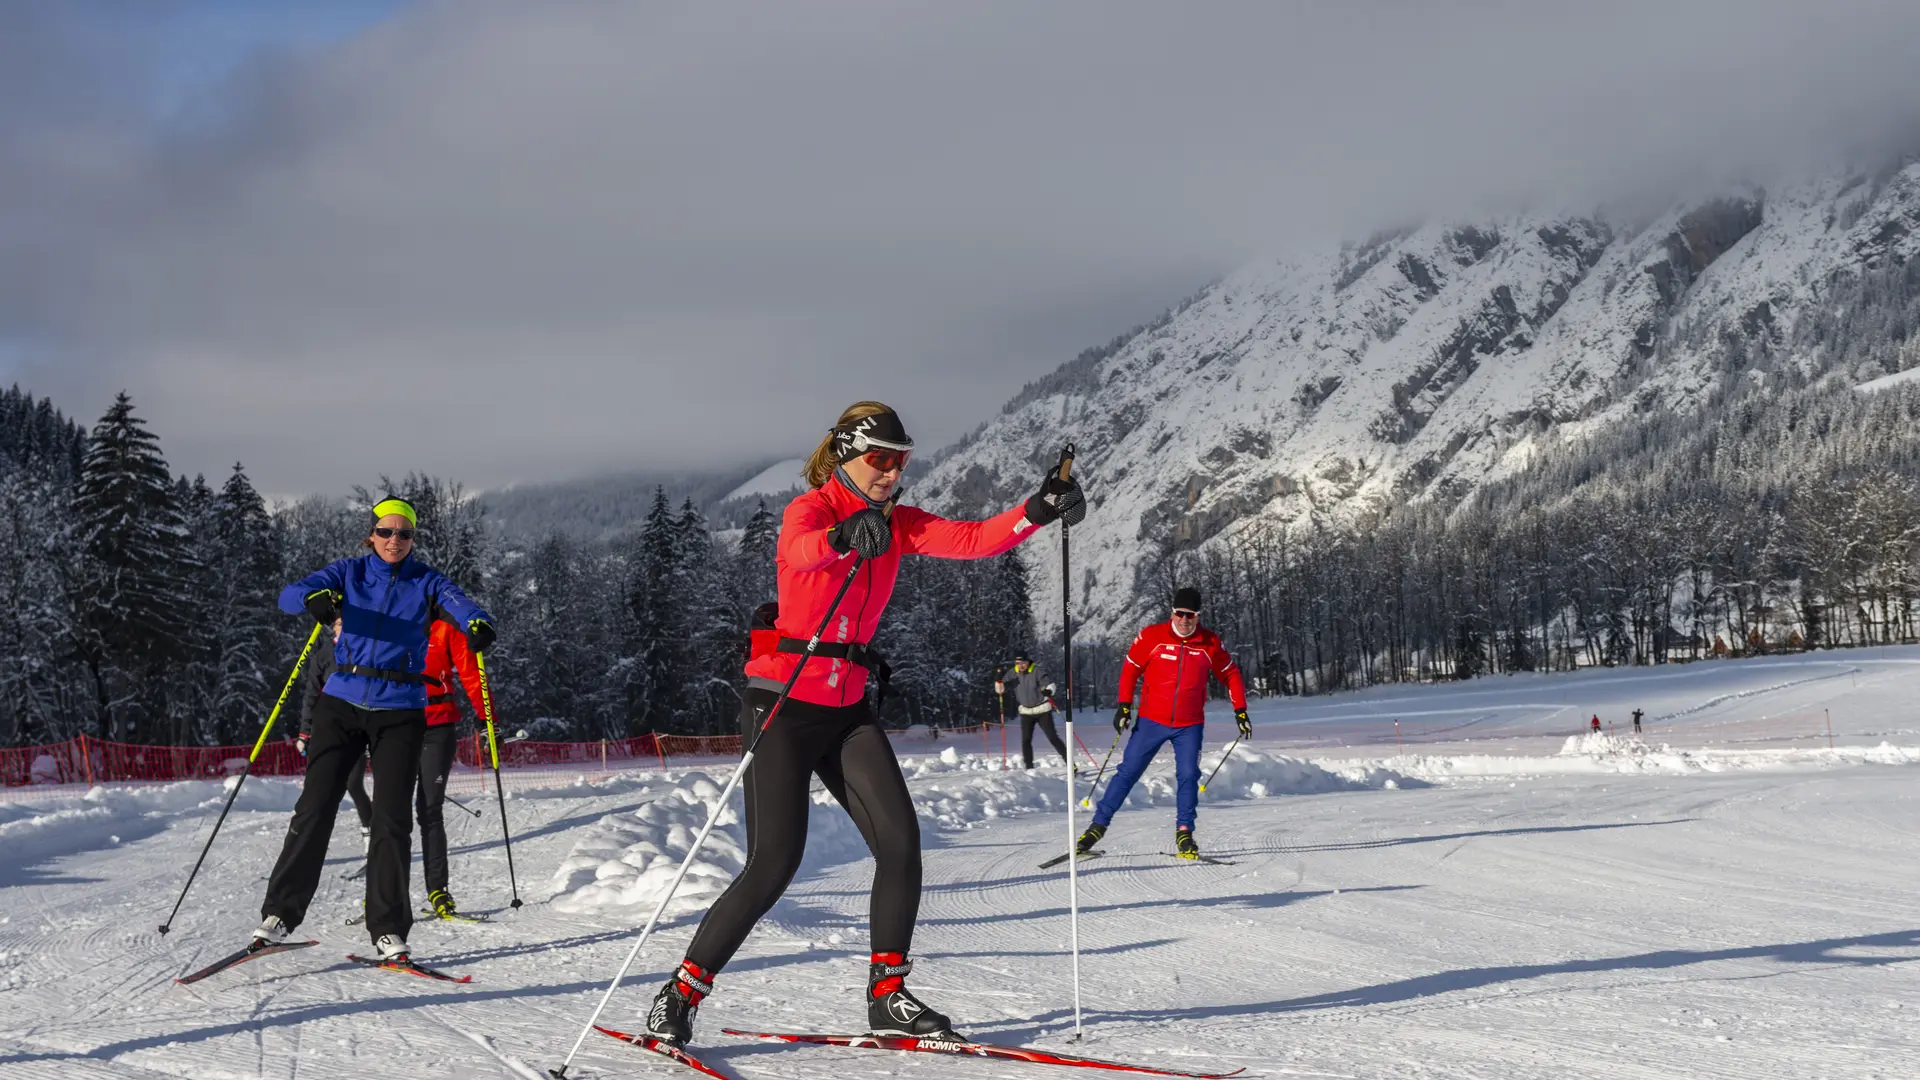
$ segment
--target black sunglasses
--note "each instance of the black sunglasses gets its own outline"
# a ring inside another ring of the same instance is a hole
[[[1172,611],[1172,616],[1176,618],[1188,619],[1197,618],[1199,612],[1195,611],[1182,609],[1176,609]]]
[[[395,537],[403,541],[413,541],[417,530],[410,528],[396,528],[377,526],[372,531],[374,535],[383,539]]]

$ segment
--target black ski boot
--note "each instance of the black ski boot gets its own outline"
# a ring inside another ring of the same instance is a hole
[[[931,1009],[904,988],[904,978],[913,966],[902,953],[876,953],[872,954],[869,979],[869,1033],[876,1035],[964,1040],[952,1030],[949,1018]]]
[[[648,1035],[674,1047],[683,1047],[691,1040],[693,1023],[699,1004],[712,990],[711,976],[690,960],[683,960],[682,966],[654,998],[647,1017],[646,1028]]]
[[[1092,825],[1079,837],[1076,847],[1076,854],[1086,854],[1092,851],[1106,833],[1108,827],[1097,823]]]
[[[1178,857],[1190,859],[1199,859],[1200,851],[1191,828],[1183,827],[1176,829],[1175,840],[1175,852]]]

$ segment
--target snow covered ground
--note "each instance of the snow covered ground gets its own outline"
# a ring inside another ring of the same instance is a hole
[[[1920,649],[1889,649],[1562,676],[1502,678],[1261,705],[1253,747],[1228,762],[1203,798],[1199,837],[1231,867],[1173,861],[1170,766],[1151,771],[1080,878],[1084,1040],[1072,1047],[1065,874],[1035,867],[1067,842],[1060,768],[1008,773],[970,741],[903,755],[930,851],[913,986],[977,1037],[1176,1068],[1319,1077],[1914,1077],[1920,1064]],[[0,806],[0,1077],[536,1077],[560,1060],[702,820],[727,767],[698,771],[634,773],[596,781],[508,775],[524,909],[479,925],[420,924],[412,938],[420,957],[475,981],[450,987],[347,965],[341,955],[366,943],[344,920],[358,910],[357,839],[346,825],[304,931],[322,947],[258,961],[191,987],[170,980],[239,945],[252,924],[295,786],[250,780],[171,936],[155,934],[221,803],[216,784],[35,794]],[[1042,1077],[1048,1067],[742,1042],[720,1028],[850,1030],[860,1022],[870,870],[844,814],[819,806],[807,861],[789,893],[722,976],[697,1029],[707,1057],[743,1078]],[[728,813],[695,879],[607,1015],[627,1026],[689,938],[702,906],[740,866],[742,834]],[[490,799],[480,820],[450,811],[455,891],[470,908],[505,907],[505,863]],[[672,1076],[679,1070],[595,1035],[574,1065],[573,1077]],[[1105,715],[1082,716],[1081,735],[1097,755],[1112,739]],[[1209,767],[1233,731],[1210,726]],[[1630,738],[1631,709],[1646,711],[1644,739]],[[1596,712],[1613,735],[1583,733]]]

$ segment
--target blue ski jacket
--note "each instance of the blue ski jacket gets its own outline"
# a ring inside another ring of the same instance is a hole
[[[430,624],[443,612],[456,627],[465,629],[473,619],[492,619],[445,575],[410,556],[396,564],[389,564],[372,552],[340,560],[284,588],[278,600],[283,612],[305,615],[305,599],[318,590],[331,590],[341,599],[342,633],[335,647],[335,661],[341,668],[328,677],[322,692],[366,709],[424,709],[427,703],[426,685],[344,671],[348,665],[416,675],[424,672]]]

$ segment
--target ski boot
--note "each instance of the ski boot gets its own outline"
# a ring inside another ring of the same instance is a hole
[[[374,940],[379,960],[383,963],[409,963],[410,959],[408,946],[404,938],[393,934],[385,934]]]
[[[691,1040],[693,1023],[699,1004],[712,990],[712,975],[690,960],[684,960],[678,971],[656,995],[648,1012],[646,1023],[646,1034],[676,1048],[683,1047]]]
[[[1181,827],[1176,829],[1175,838],[1175,853],[1177,857],[1188,859],[1200,859],[1200,852],[1191,827]]]
[[[455,902],[448,891],[444,889],[436,889],[430,892],[428,899],[429,906],[435,915],[443,919],[450,918],[456,915],[457,911]]]
[[[1079,838],[1076,845],[1075,854],[1082,855],[1090,853],[1106,833],[1108,827],[1097,823],[1090,826]]]
[[[902,953],[876,953],[872,954],[869,978],[869,1033],[874,1035],[965,1040],[952,1031],[950,1018],[931,1009],[904,988],[904,976],[911,971],[912,965]]]
[[[270,915],[265,917],[261,925],[253,933],[250,947],[281,944],[286,941],[291,931],[278,915]]]

